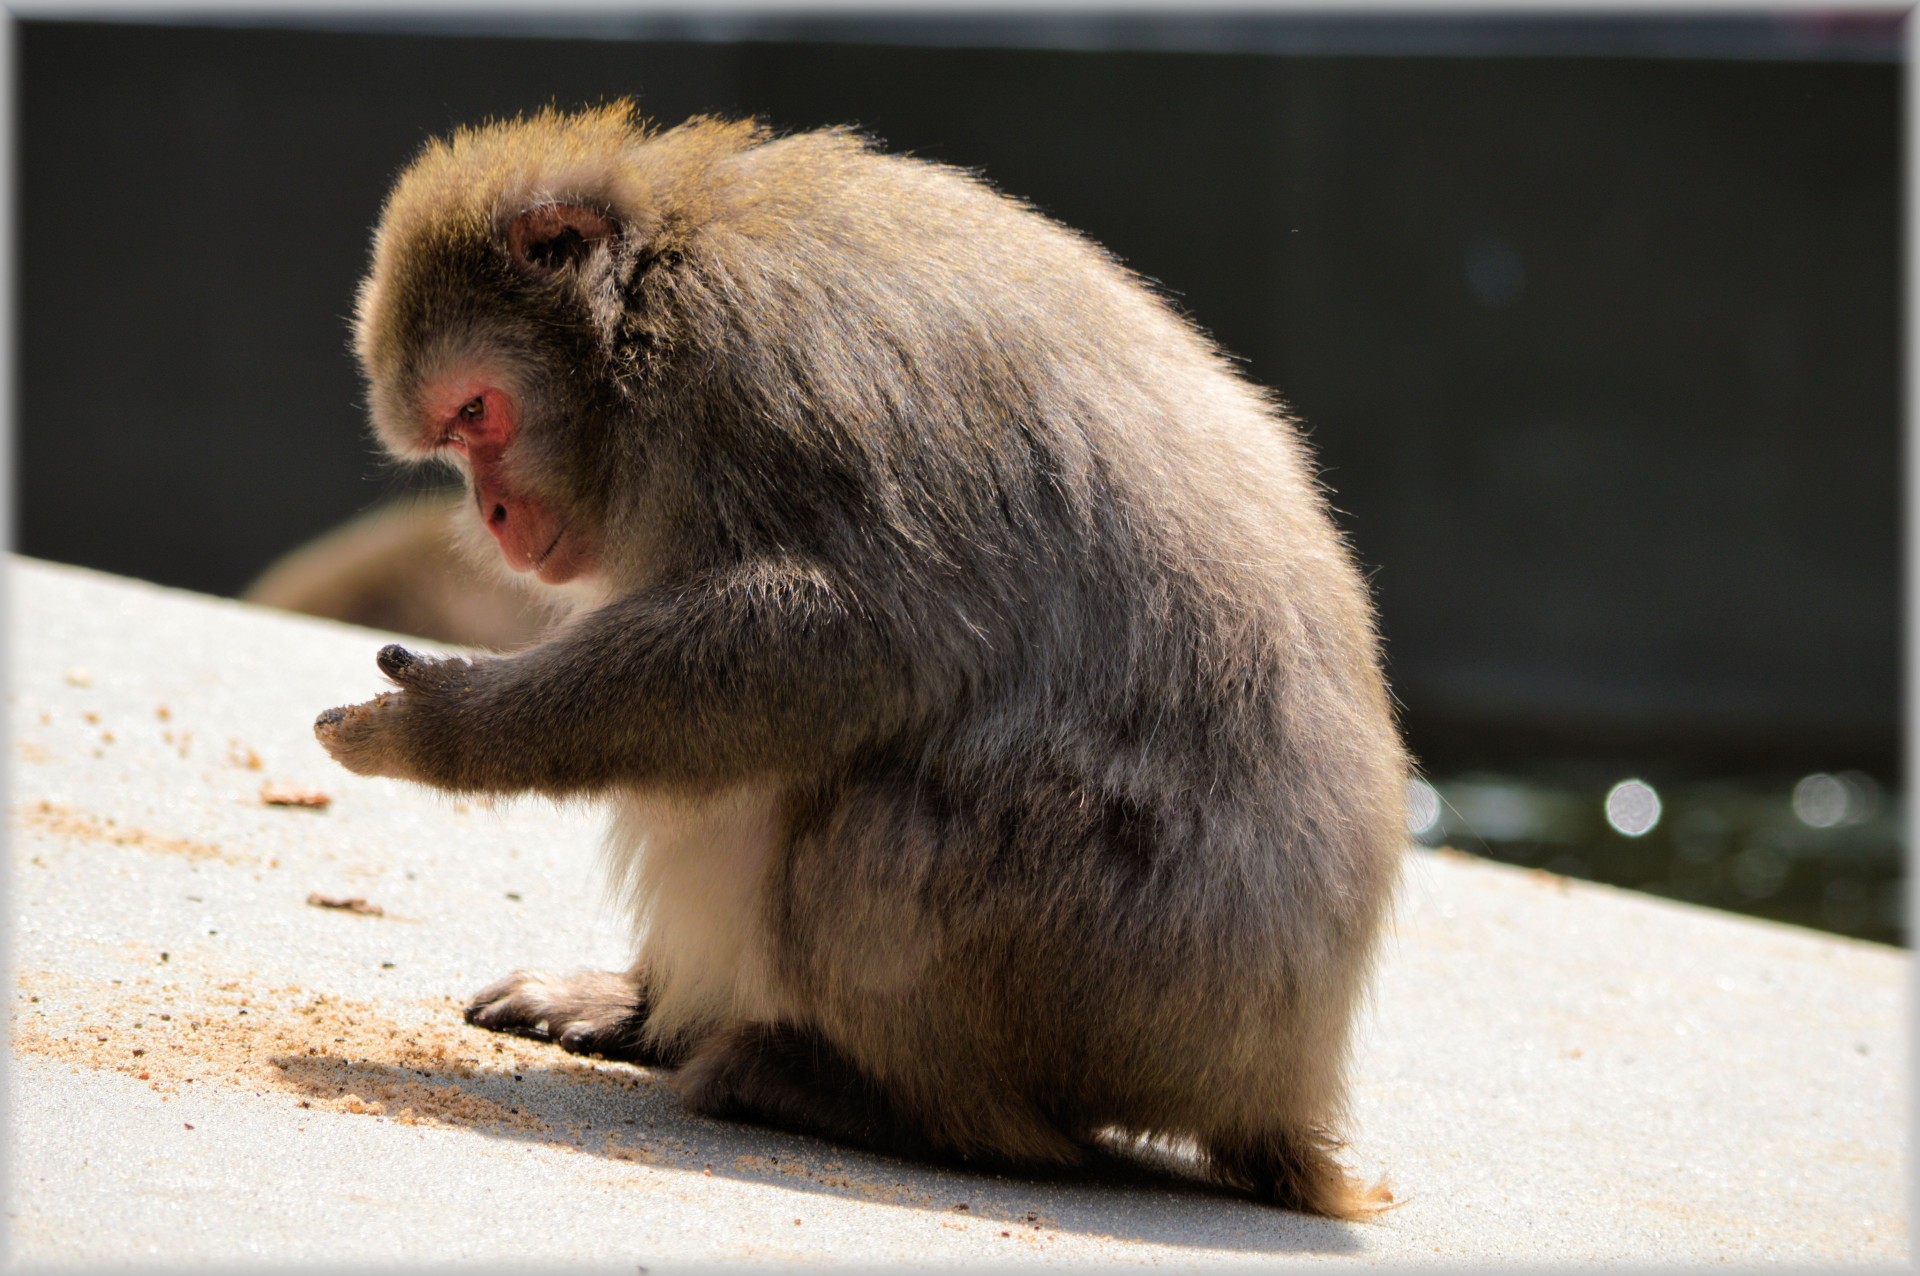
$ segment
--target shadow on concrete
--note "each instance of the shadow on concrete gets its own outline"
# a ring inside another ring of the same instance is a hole
[[[513,1072],[476,1071],[461,1065],[410,1068],[322,1054],[273,1058],[291,1090],[324,1101],[352,1094],[381,1104],[389,1118],[411,1106],[414,1119],[531,1145],[544,1145],[655,1168],[733,1178],[807,1193],[927,1212],[1012,1239],[1042,1237],[1050,1230],[1173,1246],[1264,1254],[1361,1252],[1365,1224],[1348,1224],[1259,1205],[1206,1184],[1191,1159],[1160,1147],[1096,1148],[1084,1168],[1041,1174],[999,1174],[897,1160],[762,1126],[724,1123],[687,1112],[679,1106],[664,1071],[598,1061],[587,1070],[555,1049],[556,1065]]]

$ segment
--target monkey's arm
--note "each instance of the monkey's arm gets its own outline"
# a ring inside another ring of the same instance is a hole
[[[860,592],[808,563],[760,561],[692,580],[673,581],[610,603],[544,645],[510,657],[431,660],[392,645],[380,651],[378,666],[400,688],[365,703],[320,714],[314,731],[336,760],[357,773],[398,777],[457,791],[569,793],[623,781],[704,784],[826,760],[908,723],[919,706],[942,702],[957,685],[935,639],[903,632],[934,619],[892,606],[873,608]]]

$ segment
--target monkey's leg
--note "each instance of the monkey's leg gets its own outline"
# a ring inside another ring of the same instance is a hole
[[[720,1032],[697,1047],[676,1080],[684,1101],[691,1110],[725,1120],[754,1121],[886,1154],[916,1159],[936,1159],[942,1151],[885,1093],[816,1032],[794,1026],[755,1024]]]
[[[1203,1141],[1203,1151],[1217,1180],[1247,1193],[1256,1200],[1283,1208],[1341,1219],[1361,1219],[1391,1207],[1394,1199],[1382,1181],[1366,1187],[1351,1176],[1333,1157],[1341,1142],[1317,1127],[1295,1131],[1272,1131],[1249,1135],[1219,1136]]]
[[[675,1043],[652,1040],[646,1031],[649,1006],[643,982],[636,972],[585,971],[563,979],[544,972],[519,970],[482,990],[465,1006],[465,1021],[485,1029],[550,1040],[572,1053],[593,1054],[648,1066],[677,1067],[686,1053]]]

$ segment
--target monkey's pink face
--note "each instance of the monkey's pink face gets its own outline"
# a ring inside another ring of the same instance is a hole
[[[513,486],[504,463],[518,433],[521,413],[513,397],[491,378],[458,374],[428,385],[422,397],[431,449],[449,448],[467,461],[479,515],[496,540],[507,564],[515,571],[532,571],[543,583],[559,585],[592,572],[597,562],[586,528],[572,526],[562,512]]]

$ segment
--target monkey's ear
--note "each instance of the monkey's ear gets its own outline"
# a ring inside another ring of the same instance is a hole
[[[507,228],[507,247],[516,264],[535,274],[547,275],[579,262],[601,241],[613,238],[617,232],[616,224],[604,214],[584,206],[558,202],[537,205],[520,213]]]

